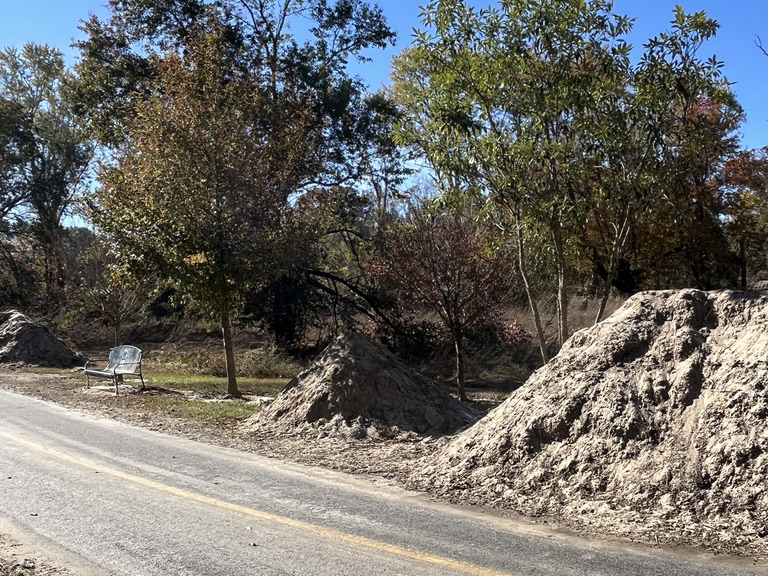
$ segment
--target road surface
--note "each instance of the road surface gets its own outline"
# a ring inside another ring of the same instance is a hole
[[[439,575],[518,576],[551,575],[659,576],[750,575],[762,572],[748,564],[686,553],[675,553],[621,544],[600,544],[520,522],[431,502],[423,495],[399,490],[388,483],[246,454],[101,419],[5,391],[0,391],[0,530],[30,538],[49,556],[59,557],[80,575],[174,576],[370,575],[435,576]]]

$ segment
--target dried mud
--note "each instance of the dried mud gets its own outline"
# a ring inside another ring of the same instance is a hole
[[[71,350],[60,340],[54,336],[43,326],[34,322],[26,316],[16,310],[7,310],[0,313],[0,364],[10,364],[49,367],[56,368],[67,368],[83,364],[83,359]]]
[[[339,337],[326,348],[311,365],[289,384],[269,406],[251,418],[247,424],[255,430],[285,435],[309,435],[322,437],[341,437],[361,440],[365,438],[410,438],[408,433],[437,436],[452,433],[479,420],[484,414],[479,408],[458,401],[433,381],[411,370],[401,362],[383,345],[370,341],[358,334],[350,332]]]
[[[571,525],[653,541],[706,545],[713,550],[768,557],[768,388],[768,296],[725,291],[709,293],[689,290],[637,294],[605,322],[574,334],[559,354],[478,424],[460,434],[419,468],[408,485],[432,491],[453,500],[495,505],[529,515],[551,515]]]

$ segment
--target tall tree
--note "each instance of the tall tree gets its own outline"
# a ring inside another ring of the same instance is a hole
[[[702,13],[688,15],[678,8],[671,32],[649,42],[642,63],[634,68],[630,61],[631,48],[624,39],[633,24],[628,17],[614,14],[611,0],[557,0],[516,0],[478,11],[463,0],[436,0],[426,5],[422,14],[425,31],[417,32],[416,43],[395,61],[395,93],[408,114],[398,129],[401,142],[417,147],[441,178],[464,180],[489,193],[490,199],[509,213],[516,239],[518,267],[526,287],[545,361],[547,350],[528,267],[530,246],[540,245],[550,256],[557,283],[558,339],[561,345],[569,334],[568,305],[575,243],[589,219],[601,212],[608,235],[607,284],[611,283],[637,211],[650,205],[653,193],[660,192],[659,180],[648,178],[660,156],[673,156],[680,107],[695,115],[690,103],[705,96],[720,101],[731,96],[716,61],[702,63],[696,55],[701,43],[715,33],[717,25]]]
[[[372,118],[388,112],[388,104],[380,98],[366,98],[362,80],[349,74],[346,67],[351,59],[367,61],[366,50],[385,47],[394,41],[395,34],[387,25],[381,9],[359,0],[222,0],[216,3],[223,37],[238,67],[260,74],[273,99],[279,98],[282,89],[289,87],[310,103],[313,137],[324,142],[315,151],[321,168],[307,178],[309,184],[338,185],[358,177],[371,138],[378,135],[369,130]],[[101,143],[117,146],[124,142],[126,134],[122,127],[132,117],[132,105],[138,94],[151,94],[154,73],[145,49],[161,52],[170,48],[183,50],[209,18],[211,4],[203,0],[108,0],[109,18],[104,21],[93,15],[82,27],[87,36],[79,45],[81,56],[77,69],[80,79],[73,92],[79,110],[87,119]]]
[[[12,118],[3,118],[15,123],[6,126],[3,131],[10,131],[10,147],[6,147],[4,155],[15,167],[13,177],[9,180],[11,188],[3,191],[5,200],[10,200],[4,210],[21,200],[31,214],[31,230],[43,254],[46,295],[50,309],[55,309],[62,303],[65,281],[63,242],[63,219],[83,185],[92,154],[92,147],[86,138],[79,121],[64,96],[64,85],[72,78],[65,67],[61,51],[44,45],[30,44],[25,45],[21,51],[9,47],[0,53],[0,94],[2,98],[3,115],[14,114]]]
[[[211,9],[210,30],[188,41],[183,54],[175,50],[152,58],[151,63],[156,84],[150,99],[140,98],[134,108],[137,118],[129,125],[128,139],[117,155],[117,163],[104,169],[94,205],[94,219],[126,252],[135,270],[155,271],[173,282],[198,305],[218,315],[221,322],[228,377],[228,393],[237,397],[231,318],[247,290],[264,285],[278,275],[291,255],[289,199],[301,181],[317,170],[308,101],[290,87],[283,87],[277,100],[261,75],[237,66],[215,11]]]

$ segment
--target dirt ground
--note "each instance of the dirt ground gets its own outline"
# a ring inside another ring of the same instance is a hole
[[[48,561],[37,558],[33,549],[28,546],[0,533],[0,576],[74,576],[72,572]]]

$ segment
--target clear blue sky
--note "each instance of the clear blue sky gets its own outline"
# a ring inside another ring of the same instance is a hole
[[[704,10],[721,24],[721,28],[717,38],[705,45],[702,54],[708,56],[714,54],[725,63],[726,76],[732,81],[740,102],[748,114],[747,122],[743,129],[743,146],[748,147],[760,147],[768,145],[768,59],[755,46],[756,35],[761,35],[768,47],[768,0],[616,0],[616,11],[638,17],[630,40],[638,50],[647,39],[669,28],[669,24],[675,4],[680,3],[689,11]],[[46,43],[61,48],[73,62],[76,55],[68,48],[73,39],[81,37],[77,25],[92,12],[101,15],[105,14],[101,0],[0,0],[0,46],[19,46],[28,41]],[[375,89],[388,81],[390,59],[410,42],[412,29],[419,25],[419,1],[397,0],[378,0],[391,24],[399,33],[398,46],[384,53],[373,53],[374,61],[356,70]],[[488,5],[482,0],[474,0],[477,5]]]

